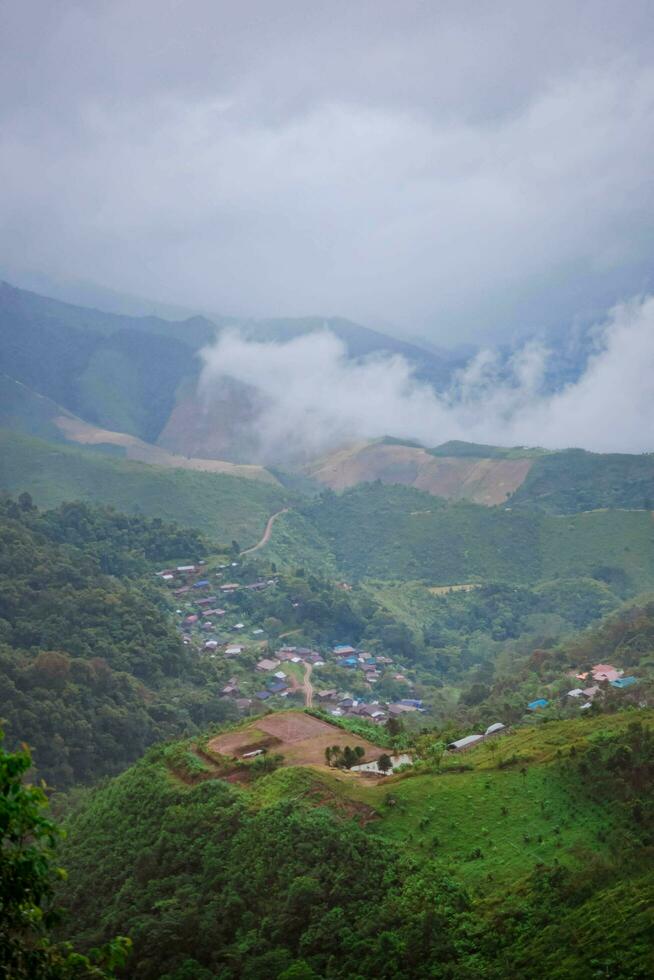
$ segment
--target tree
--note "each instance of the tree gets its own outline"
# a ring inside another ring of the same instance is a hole
[[[379,758],[377,764],[379,769],[382,773],[386,773],[392,769],[392,760],[388,754],[382,754]]]
[[[49,803],[43,789],[24,783],[22,779],[31,766],[31,757],[28,749],[9,754],[3,747],[4,734],[0,731],[0,976],[20,980],[67,980],[71,978],[106,978],[114,975],[114,968],[124,964],[131,941],[121,937],[101,949],[91,950],[90,958],[74,952],[69,943],[53,944],[47,934],[60,916],[53,902],[54,885],[65,873],[54,864],[56,843],[61,831],[43,814]]]

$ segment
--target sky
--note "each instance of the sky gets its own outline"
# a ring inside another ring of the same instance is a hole
[[[4,1],[0,13],[0,268],[19,282],[32,272],[64,281],[82,280],[162,301],[234,316],[340,315],[408,337],[421,336],[436,344],[490,344],[565,333],[610,315],[611,308],[654,290],[651,258],[654,245],[654,63],[651,57],[654,11],[651,0],[573,2],[366,0],[56,0]]]

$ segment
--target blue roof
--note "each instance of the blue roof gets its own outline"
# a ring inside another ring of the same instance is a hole
[[[260,691],[255,694],[255,697],[261,700],[265,700],[271,696],[270,692],[266,691]]]
[[[202,580],[193,584],[193,588],[198,588],[205,587],[210,585],[210,582],[207,580]]]
[[[270,692],[274,693],[278,693],[287,689],[287,684],[280,682],[273,682],[267,685]]]
[[[622,677],[610,682],[613,687],[618,688],[624,688],[632,685],[637,683],[637,678],[633,676],[629,676],[625,677]]]
[[[549,703],[548,699],[540,698],[542,699],[537,699],[531,702],[527,705],[528,709],[533,710],[546,707]]]

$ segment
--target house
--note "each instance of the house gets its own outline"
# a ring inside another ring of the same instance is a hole
[[[413,707],[419,710],[423,709],[424,704],[423,700],[419,699],[401,699],[399,703],[406,706]]]
[[[234,630],[240,630],[244,628],[245,628],[245,624],[244,624],[240,622],[232,626],[233,631]]]
[[[621,677],[614,680],[610,681],[611,685],[612,686],[618,689],[623,689],[633,685],[637,683],[637,677],[631,676]]]
[[[258,700],[262,701],[266,700],[272,696],[269,691],[260,691],[256,692],[255,696]]]
[[[378,720],[386,717],[386,712],[378,705],[374,705],[362,705],[359,710],[360,715],[369,717],[373,720]]]
[[[268,684],[268,690],[273,694],[281,694],[288,691],[288,685],[284,683],[279,681],[275,681]]]
[[[257,749],[250,751],[243,754],[242,757],[244,759],[254,758],[264,754],[264,749]]]
[[[590,674],[592,675],[592,679],[596,681],[612,681],[617,679],[625,672],[616,668],[610,664],[597,664],[591,668]],[[584,673],[575,675],[580,679],[586,679],[589,673]]]
[[[217,640],[212,639],[208,640],[204,643],[204,648],[208,650],[213,650],[217,649],[218,645],[219,645]]]
[[[286,679],[286,674],[282,671],[277,671],[273,674],[277,679],[282,680]]]
[[[164,581],[169,581],[174,580],[174,575],[171,573],[166,573],[161,576]]]
[[[276,659],[270,659],[264,658],[256,664],[256,669],[260,671],[273,671],[280,665],[280,661]]]
[[[207,580],[200,580],[196,582],[191,586],[195,589],[205,588],[210,586],[210,582]]]
[[[418,709],[413,706],[400,703],[395,703],[388,706],[389,713],[395,716],[398,716],[404,713],[417,711]]]
[[[220,586],[220,591],[227,593],[237,591],[240,587],[240,583],[227,583]]]
[[[199,616],[194,614],[188,616],[183,620],[185,626],[193,625],[199,621]]]
[[[600,691],[600,687],[598,685],[594,685],[588,688],[582,690],[583,695],[592,700]]]
[[[484,736],[480,734],[475,735],[470,735],[454,741],[447,745],[447,749],[450,751],[464,751],[483,741]]]
[[[566,697],[579,698],[585,696],[583,690],[579,688],[575,688],[567,692]]]
[[[177,566],[176,571],[180,573],[191,573],[195,571],[195,565],[184,565],[182,566]]]
[[[333,653],[337,656],[350,656],[356,653],[356,649],[349,645],[338,644],[333,647]]]
[[[527,707],[529,711],[534,711],[548,707],[549,702],[547,699],[541,698],[528,703]]]
[[[321,701],[332,700],[336,698],[337,693],[336,689],[332,689],[323,691],[316,692],[316,697]]]
[[[260,628],[256,628],[252,632],[254,636],[258,636],[264,634],[264,630]]]
[[[229,680],[227,685],[222,689],[222,694],[226,695],[230,695],[238,692],[239,689],[238,684],[238,679],[234,677]]]
[[[225,650],[225,656],[229,657],[238,655],[242,653],[244,648],[239,645],[228,645]]]

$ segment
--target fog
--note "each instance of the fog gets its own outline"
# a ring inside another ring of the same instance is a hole
[[[493,4],[371,0],[217,2],[213,0],[24,1],[2,6],[0,37],[0,271],[20,285],[34,272],[70,283],[83,279],[164,302],[236,316],[342,315],[407,336],[419,334],[437,343],[489,342],[564,329],[575,321],[588,322],[629,295],[650,290],[654,219],[651,161],[654,150],[654,72],[651,64],[652,4],[641,0],[538,4],[504,0]]]
[[[553,449],[574,446],[600,451],[640,452],[653,450],[652,409],[654,402],[654,297],[648,296],[619,305],[593,331],[594,349],[579,379],[554,391],[548,390],[547,374],[556,353],[535,342],[525,343],[507,359],[492,349],[482,349],[453,379],[449,389],[440,393],[416,378],[409,363],[400,356],[372,356],[359,361],[350,360],[341,341],[327,329],[283,343],[250,342],[236,331],[225,331],[213,346],[204,349],[200,389],[208,405],[226,375],[254,388],[261,394],[261,410],[251,423],[251,434],[259,442],[264,463],[300,456],[310,457],[357,440],[389,436],[417,440],[430,447],[454,438],[507,446],[540,446]]]

